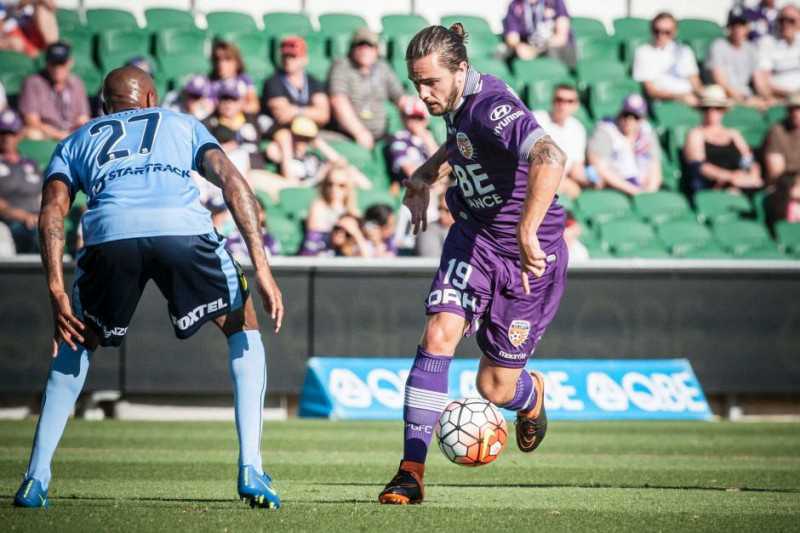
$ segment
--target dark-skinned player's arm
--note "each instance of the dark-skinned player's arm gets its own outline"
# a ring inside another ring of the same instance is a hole
[[[59,341],[64,340],[73,350],[77,349],[76,343],[84,343],[83,333],[85,326],[72,312],[69,298],[64,288],[63,261],[65,242],[64,222],[71,205],[71,196],[69,186],[61,180],[54,179],[47,182],[43,190],[41,207],[38,224],[42,263],[45,270],[54,323],[54,330],[52,356],[56,356]]]
[[[535,143],[530,152],[530,165],[525,202],[517,229],[517,238],[520,250],[521,277],[525,294],[530,294],[530,283],[527,275],[530,271],[537,278],[543,275],[546,265],[546,255],[540,247],[537,235],[538,229],[553,200],[564,172],[566,161],[566,155],[556,144],[549,135],[545,135]]]
[[[225,201],[246,244],[255,272],[257,287],[261,295],[266,312],[270,315],[275,325],[275,332],[278,333],[281,327],[284,314],[282,295],[272,275],[263,246],[262,236],[258,216],[260,207],[248,183],[221,149],[214,148],[205,151],[203,158],[202,174],[213,183],[222,189]]]
[[[414,171],[410,177],[402,182],[406,189],[403,202],[411,212],[412,218],[413,233],[416,234],[427,229],[427,212],[430,199],[430,187],[436,182],[450,174],[452,169],[447,160],[446,146],[442,145],[434,154]]]

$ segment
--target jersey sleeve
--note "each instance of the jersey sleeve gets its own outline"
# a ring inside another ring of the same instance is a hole
[[[202,160],[205,152],[211,149],[221,149],[220,145],[203,124],[196,119],[192,118],[192,125],[193,129],[192,136],[192,150],[193,156],[191,169],[202,173]]]
[[[57,180],[61,181],[67,185],[70,191],[71,198],[74,198],[77,193],[81,188],[79,177],[73,168],[72,159],[69,154],[69,146],[66,140],[59,143],[56,147],[45,172],[43,187],[46,187],[49,182]]]
[[[509,153],[519,160],[528,162],[531,149],[537,141],[547,134],[535,119],[532,112],[523,105],[520,100],[510,93],[499,98],[487,98],[476,106],[472,117],[473,127],[479,132],[478,137],[491,148],[498,148]]]

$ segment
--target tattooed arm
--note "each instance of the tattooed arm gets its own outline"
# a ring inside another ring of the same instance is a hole
[[[264,250],[261,229],[259,222],[259,213],[260,207],[249,185],[221,149],[211,149],[206,151],[203,157],[202,174],[222,189],[225,201],[246,244],[255,272],[258,290],[261,294],[265,309],[275,323],[276,334],[281,326],[284,311],[281,293],[272,275]]]
[[[77,342],[84,343],[82,332],[85,326],[73,315],[68,295],[65,291],[63,272],[63,256],[65,243],[64,220],[70,208],[71,201],[69,188],[63,181],[51,180],[45,186],[42,197],[42,201],[38,224],[42,262],[46,273],[48,288],[53,314],[55,331],[52,356],[56,355],[57,345],[60,340],[65,341],[74,351]]]
[[[555,143],[549,135],[545,135],[535,143],[530,152],[530,166],[526,197],[520,221],[517,230],[517,237],[520,248],[523,287],[527,295],[530,291],[529,281],[527,275],[528,271],[539,278],[544,272],[546,264],[546,257],[539,245],[537,234],[538,229],[555,195],[564,171],[566,160],[565,154]]]

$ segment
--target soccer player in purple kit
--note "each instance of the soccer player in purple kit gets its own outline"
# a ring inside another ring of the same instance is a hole
[[[447,203],[456,221],[446,239],[439,268],[426,301],[427,323],[406,384],[404,408],[404,454],[397,473],[378,497],[383,504],[422,503],[424,465],[435,422],[448,402],[448,367],[461,337],[475,333],[482,352],[476,386],[482,396],[498,406],[517,411],[516,438],[522,452],[532,452],[544,438],[547,422],[544,406],[544,382],[541,373],[522,370],[557,310],[565,285],[568,252],[562,237],[566,213],[554,200],[564,169],[566,156],[537,123],[533,116],[506,82],[472,69],[466,55],[464,26],[455,23],[450,29],[431,25],[415,35],[405,53],[410,78],[431,114],[445,118],[448,132],[447,142],[406,181],[405,205],[411,210],[414,231],[425,230],[430,185],[453,172],[458,184],[447,191]]]

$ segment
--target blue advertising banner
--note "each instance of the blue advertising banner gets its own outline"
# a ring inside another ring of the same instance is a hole
[[[529,364],[545,374],[545,400],[549,419],[557,420],[710,420],[712,415],[701,387],[688,361],[684,359],[652,360],[539,359]],[[402,419],[404,387],[412,362],[411,358],[353,358],[315,357],[310,359],[300,402],[299,416],[337,419],[384,420]],[[479,362],[474,359],[454,359],[449,369],[449,395],[451,399],[479,397],[474,384]],[[513,417],[513,412],[505,411],[507,418]]]

